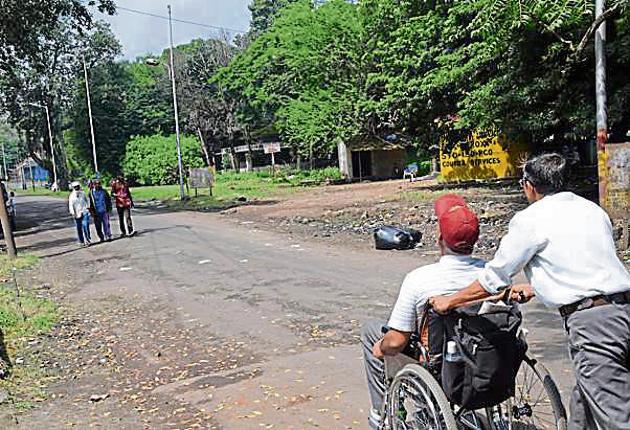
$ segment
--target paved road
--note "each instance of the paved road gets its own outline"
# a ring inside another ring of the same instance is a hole
[[[169,353],[153,353],[155,326],[168,326],[191,335],[177,358],[180,366],[205,364],[193,372],[150,386],[155,396],[185,403],[202,411],[211,411],[213,426],[229,429],[287,428],[364,429],[368,401],[357,339],[359,323],[367,318],[386,318],[404,274],[415,267],[436,260],[436,256],[334,247],[320,243],[309,243],[260,229],[258,224],[232,220],[227,215],[180,212],[169,213],[140,209],[134,213],[139,236],[80,250],[74,243],[74,233],[63,201],[49,198],[18,198],[18,206],[24,230],[17,239],[18,246],[42,256],[44,265],[71,268],[67,301],[75,306],[86,303],[142,309],[134,318],[145,319],[134,341],[141,353],[128,363],[135,368],[158,368]],[[565,394],[572,381],[566,357],[560,319],[535,303],[527,308],[526,323],[531,332],[530,350],[549,366]],[[218,363],[208,351],[222,348],[232,355]],[[115,428],[135,428],[133,419],[121,420]],[[173,428],[153,423],[144,428]]]

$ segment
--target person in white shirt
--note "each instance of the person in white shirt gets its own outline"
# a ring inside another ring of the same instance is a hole
[[[630,275],[616,254],[611,222],[605,211],[595,204],[570,192],[564,191],[567,178],[568,163],[558,154],[544,154],[529,160],[524,166],[521,184],[530,206],[514,216],[496,254],[470,286],[454,295],[432,297],[430,302],[435,312],[446,313],[470,301],[483,298],[509,287],[513,278],[522,268],[531,285],[512,287],[511,297],[524,303],[536,295],[546,306],[558,310],[563,318],[576,378],[576,386],[572,395],[569,429],[603,429],[630,430]]]
[[[407,344],[412,333],[419,331],[420,322],[430,297],[440,294],[452,294],[466,287],[479,276],[485,262],[472,256],[473,249],[479,235],[479,224],[477,218],[459,195],[445,195],[436,200],[435,207],[440,232],[438,242],[442,255],[438,263],[423,266],[409,273],[404,280],[397,300],[387,325],[388,332],[383,336],[384,321],[369,321],[363,324],[361,334],[368,385],[372,406],[368,422],[374,428],[378,428],[381,419],[380,414],[385,387],[384,378],[383,355],[393,356],[403,351]],[[442,350],[443,330],[438,321],[430,322],[426,332],[420,333],[423,344],[433,352],[440,354]]]
[[[16,213],[15,192],[11,191],[8,198],[6,202],[6,206],[12,230],[13,231],[15,232],[16,228]]]
[[[88,198],[84,191],[82,190],[79,182],[75,181],[70,185],[73,189],[69,197],[69,211],[75,221],[79,243],[83,246],[87,246],[91,243],[90,226],[90,215],[89,208],[90,206]]]

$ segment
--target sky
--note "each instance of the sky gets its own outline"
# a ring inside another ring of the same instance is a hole
[[[171,4],[173,12],[173,18],[200,23],[208,25],[247,31],[249,25],[250,13],[247,7],[251,0],[116,0],[117,6],[164,16],[168,16],[167,5]],[[117,15],[111,16],[95,13],[96,18],[103,19],[111,24],[112,30],[123,46],[123,57],[127,59],[134,59],[138,56],[149,53],[158,54],[168,47],[169,40],[168,31],[168,21],[119,9]],[[186,43],[196,38],[209,38],[217,35],[217,30],[177,22],[173,22],[173,35],[175,45]]]

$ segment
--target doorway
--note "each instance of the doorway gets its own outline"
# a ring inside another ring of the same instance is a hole
[[[357,178],[362,179],[366,177],[372,176],[372,162],[371,151],[359,151],[355,152],[352,152],[352,156],[353,178]]]

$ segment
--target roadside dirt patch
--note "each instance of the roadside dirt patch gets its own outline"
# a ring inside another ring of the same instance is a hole
[[[340,244],[372,248],[372,234],[375,228],[384,225],[393,225],[417,230],[423,233],[421,252],[436,253],[436,219],[433,212],[433,202],[438,196],[448,193],[456,193],[462,195],[480,218],[481,234],[477,247],[477,253],[490,254],[497,248],[500,237],[505,234],[510,219],[515,212],[524,208],[527,204],[518,185],[513,182],[498,183],[491,186],[441,189],[435,181],[411,182],[399,180],[392,181],[320,187],[299,193],[271,205],[245,206],[224,211],[224,215],[244,223],[256,223],[268,228],[308,238],[314,238]]]
[[[158,388],[162,386],[191,380],[210,373],[233,370],[257,361],[255,355],[238,339],[221,338],[203,329],[193,329],[179,325],[171,310],[153,305],[133,306],[121,301],[110,300],[97,302],[84,302],[57,325],[52,333],[29,346],[26,355],[31,360],[38,362],[46,376],[39,384],[48,394],[49,401],[45,402],[41,398],[38,414],[19,415],[8,409],[0,413],[0,424],[4,424],[3,428],[55,429],[68,428],[201,428],[218,429],[213,410],[203,410],[185,401],[174,401],[172,396],[162,395]],[[257,372],[253,370],[220,381],[206,381],[202,379],[196,382],[198,389],[208,388],[212,384],[226,385],[257,376]]]

